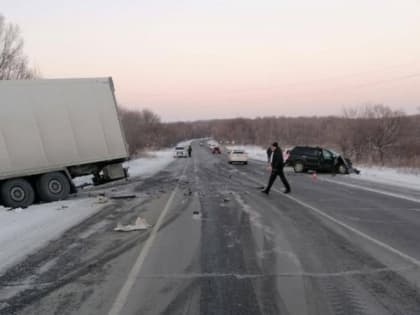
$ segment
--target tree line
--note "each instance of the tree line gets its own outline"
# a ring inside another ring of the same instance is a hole
[[[296,145],[322,146],[332,148],[357,162],[399,166],[403,165],[420,167],[420,115],[406,115],[402,112],[393,110],[389,107],[380,104],[353,107],[345,109],[342,116],[316,117],[261,117],[253,119],[245,118],[239,118],[167,123],[162,122],[158,115],[149,110],[138,111],[121,108],[120,113],[123,127],[130,150],[130,154],[135,154],[145,149],[173,146],[179,141],[196,138],[212,137],[219,141],[238,144],[251,144],[266,147],[273,141],[277,141],[284,147],[290,147]]]

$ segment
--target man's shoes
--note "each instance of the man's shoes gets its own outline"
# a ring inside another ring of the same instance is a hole
[[[269,192],[265,189],[260,191],[262,192],[260,193],[263,193],[267,195],[269,195]]]
[[[292,191],[289,189],[287,189],[283,191],[284,194],[288,194]]]

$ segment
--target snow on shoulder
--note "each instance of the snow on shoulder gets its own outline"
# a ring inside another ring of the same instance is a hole
[[[369,166],[360,166],[361,175],[349,175],[353,178],[361,180],[380,183],[389,184],[402,187],[420,190],[420,169],[398,168],[381,167]]]
[[[73,226],[76,225],[100,210],[103,205],[96,203],[94,198],[84,198],[82,199],[70,200],[47,203],[45,204],[33,205],[25,209],[21,208],[10,210],[0,206],[0,274],[4,272],[7,268],[12,266],[20,261],[28,255],[43,247],[50,241],[59,238],[61,234]]]

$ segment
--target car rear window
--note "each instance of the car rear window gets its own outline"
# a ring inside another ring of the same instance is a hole
[[[239,150],[235,150],[231,153],[236,154],[243,154],[246,152]]]
[[[184,147],[176,147],[176,150],[184,150]]]

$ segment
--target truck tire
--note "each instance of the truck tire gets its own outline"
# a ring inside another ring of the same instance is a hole
[[[37,192],[40,200],[47,202],[62,200],[66,199],[70,192],[70,184],[68,179],[63,173],[59,172],[51,172],[53,173],[48,173],[40,176],[37,181],[36,186]]]
[[[298,161],[296,162],[295,162],[294,166],[294,170],[296,173],[300,173],[304,172],[304,164],[302,162]]]
[[[9,207],[16,208],[20,207],[25,208],[29,206],[34,203],[35,197],[35,192],[30,182],[25,179],[21,178],[6,180],[0,187],[0,191],[1,199],[4,204]]]

